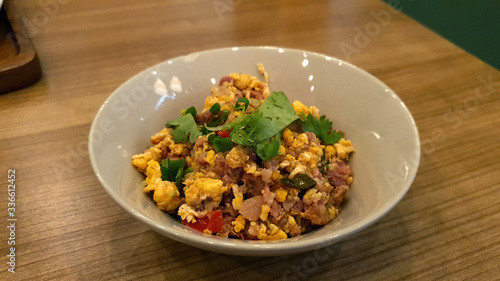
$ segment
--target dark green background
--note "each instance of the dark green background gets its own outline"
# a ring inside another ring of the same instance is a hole
[[[500,0],[481,1],[476,0],[389,0],[382,0],[402,10],[401,11],[435,32],[487,63],[499,70],[500,70]]]

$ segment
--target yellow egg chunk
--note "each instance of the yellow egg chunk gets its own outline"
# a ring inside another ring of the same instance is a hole
[[[338,159],[348,161],[350,153],[354,152],[354,149],[352,145],[350,140],[345,140],[343,137],[339,142],[334,144],[334,147],[336,151]]]
[[[227,154],[226,159],[227,162],[230,167],[233,168],[243,167],[246,162],[249,158],[249,156],[245,152],[240,146],[236,146]]]
[[[220,203],[222,197],[222,193],[228,189],[227,186],[223,186],[221,180],[209,178],[199,177],[190,178],[185,181],[185,185],[184,191],[187,204],[193,206],[199,205],[204,199],[210,198],[214,202]]]
[[[157,205],[159,209],[166,211],[170,213],[175,211],[181,202],[180,194],[174,182],[164,181],[155,188],[153,200],[157,202]]]
[[[276,198],[277,202],[281,202],[281,203],[285,201],[287,196],[288,192],[287,190],[283,188],[279,188],[275,193],[276,193]]]
[[[146,187],[144,188],[144,192],[154,191],[153,200],[157,202],[158,208],[167,212],[171,212],[175,211],[181,202],[180,194],[175,183],[167,181],[162,181],[161,176],[161,172],[159,163],[155,160],[151,160],[148,164],[147,171],[146,170],[147,177],[145,181]]]
[[[262,221],[266,221],[270,210],[270,207],[267,205],[262,205],[261,211],[260,218]]]
[[[232,225],[234,226],[234,230],[237,234],[238,233],[245,228],[245,218],[244,220],[243,216],[239,215],[232,223]]]
[[[211,166],[215,166],[215,151],[213,150],[209,150],[211,151],[208,151],[206,158],[205,156],[205,161],[207,161]]]

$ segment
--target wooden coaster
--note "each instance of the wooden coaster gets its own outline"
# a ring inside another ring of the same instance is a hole
[[[0,11],[0,93],[4,93],[16,90],[30,85],[39,80],[42,74],[39,60],[37,56],[36,51],[29,37],[24,33],[25,29],[22,19],[14,4],[15,1],[5,0]]]

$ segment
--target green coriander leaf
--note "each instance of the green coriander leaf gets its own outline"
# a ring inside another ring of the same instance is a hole
[[[219,112],[221,107],[219,103],[216,103],[210,108],[210,112],[214,115],[215,115]]]
[[[230,151],[233,147],[233,141],[229,138],[222,138],[222,137],[218,135],[213,139],[212,143],[214,147],[216,152],[223,152]]]
[[[197,111],[195,107],[193,106],[192,106],[186,110],[186,114],[191,114],[193,117],[194,118],[196,117]]]
[[[283,92],[274,92],[254,111],[250,114],[242,115],[237,118],[232,122],[216,127],[208,127],[207,129],[213,131],[219,131],[221,130],[230,131],[230,137],[234,143],[253,148],[262,159],[269,159],[275,156],[279,151],[279,146],[281,142],[279,138],[275,137],[274,141],[270,141],[273,137],[280,134],[281,130],[299,118],[286,96]],[[217,125],[214,121],[213,125]]]
[[[223,138],[219,135],[212,134],[208,136],[209,143],[210,141],[214,147],[216,152],[223,152],[231,150],[233,147],[233,141],[229,138]]]
[[[342,139],[344,134],[340,132],[334,131],[333,131],[330,133],[322,136],[323,141],[327,144],[332,144],[336,143],[341,139]]]
[[[343,136],[343,134],[335,131],[331,132],[332,122],[327,119],[324,115],[317,119],[310,114],[306,116],[302,113],[301,115],[304,121],[304,123],[302,127],[303,131],[312,132],[326,144],[333,144],[339,141]]]
[[[238,99],[235,105],[235,110],[239,110],[246,111],[246,110],[248,107],[250,102],[249,101],[247,98],[243,98],[243,97]],[[239,104],[241,103],[245,104],[243,105]]]
[[[295,120],[300,118],[299,117],[293,108],[293,107],[286,96],[283,92],[274,92],[268,97],[256,111],[261,113],[265,121],[261,123],[264,127],[258,129],[254,137],[259,141],[266,139],[268,139],[276,134]]]
[[[308,189],[313,187],[316,186],[317,182],[315,180],[308,176],[304,174],[299,174],[301,175],[298,175],[293,178],[282,178],[280,181],[285,184],[289,185],[296,188],[303,189]]]
[[[301,111],[301,115],[304,121],[304,123],[302,127],[303,131],[306,131],[315,133],[317,137],[320,137],[320,131],[318,127],[316,125],[316,119],[311,115],[307,115],[307,116],[302,112]]]
[[[214,138],[215,140],[216,135],[214,134],[210,134],[209,136],[208,134],[208,139],[210,143],[213,143]]]
[[[231,136],[234,142],[246,146],[253,146],[262,141],[270,139],[288,125],[299,118],[292,106],[283,92],[273,92],[262,104],[257,110],[243,118],[238,120],[236,119],[223,129],[224,130],[233,129]],[[219,126],[218,130],[222,130]]]
[[[259,124],[262,120],[262,114],[257,112],[254,114],[248,116],[250,117],[244,119],[231,130],[230,137],[234,142],[244,146],[252,147],[257,144],[260,140],[255,140],[255,133],[260,126]]]
[[[250,115],[241,115],[233,120],[232,122],[224,124],[219,126],[213,127],[207,127],[207,130],[213,131],[217,131],[224,130],[228,131],[243,121],[248,118],[250,118]]]
[[[198,130],[198,126],[195,121],[193,116],[190,114],[186,114],[174,120],[167,123],[167,126],[177,126],[171,133],[174,138],[175,143],[183,142],[187,142],[189,136],[189,142],[194,143],[198,137],[202,135],[200,131]]]
[[[249,140],[248,137],[247,133],[243,130],[239,129],[233,129],[230,133],[230,138],[236,143],[246,146],[252,146],[255,144]]]
[[[256,147],[256,152],[259,157],[263,160],[266,161],[277,155],[279,152],[279,147],[281,144],[281,135],[279,132],[273,139],[273,140],[269,142],[269,140],[264,140],[258,143]]]
[[[269,139],[295,120],[299,119],[299,117],[293,108],[293,107],[286,96],[283,92],[274,92],[261,104],[259,108],[249,115],[242,115],[238,117],[233,121],[217,127],[208,127],[207,129],[212,131],[227,130],[235,128],[241,128],[246,130],[248,129],[242,128],[249,123],[256,124],[255,119],[259,119],[259,126],[251,137],[256,139],[254,141],[258,142],[265,139]],[[248,121],[253,119],[253,122]]]

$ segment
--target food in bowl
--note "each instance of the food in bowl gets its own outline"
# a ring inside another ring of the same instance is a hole
[[[183,110],[179,118],[167,122],[166,128],[151,137],[152,146],[143,153],[132,157],[132,163],[138,171],[146,175],[144,192],[151,194],[159,209],[179,218],[183,224],[207,234],[244,239],[263,240],[277,240],[297,236],[327,224],[337,217],[341,206],[347,201],[349,188],[353,181],[353,174],[348,163],[354,149],[350,141],[344,138],[344,132],[332,130],[332,122],[319,114],[319,109],[314,106],[306,106],[299,101],[290,102],[283,92],[269,92],[268,78],[263,66],[259,64],[259,69],[264,77],[264,83],[252,75],[233,73],[221,79],[219,85],[213,87],[210,95],[206,98],[204,108],[199,114],[194,106]]]

